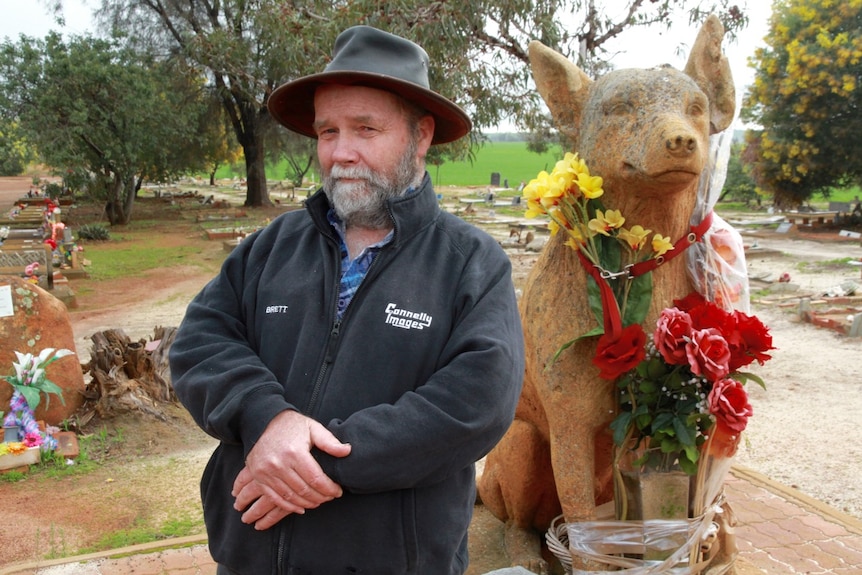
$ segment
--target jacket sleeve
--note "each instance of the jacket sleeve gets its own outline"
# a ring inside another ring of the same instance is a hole
[[[249,264],[251,247],[255,236],[251,236],[229,255],[218,275],[190,303],[169,352],[172,383],[178,398],[205,432],[225,443],[236,444],[243,443],[246,455],[274,416],[285,410],[294,408],[284,398],[283,387],[261,360],[250,342],[242,297],[255,283],[255,271]]]
[[[524,363],[523,337],[508,258],[495,244],[492,249],[475,254],[456,286],[462,310],[440,358],[439,368],[424,384],[402,396],[395,403],[376,405],[356,412],[345,419],[329,422],[328,427],[341,441],[352,443],[351,455],[340,460],[319,452],[315,454],[326,473],[345,488],[355,493],[367,493],[431,485],[444,480],[480,459],[496,444],[511,424],[523,381]]]

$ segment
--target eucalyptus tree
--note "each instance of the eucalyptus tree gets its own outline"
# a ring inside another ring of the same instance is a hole
[[[104,201],[106,217],[111,224],[124,224],[130,222],[135,196],[143,180],[162,181],[184,170],[188,162],[180,160],[171,144],[181,144],[193,136],[194,119],[201,111],[198,101],[182,88],[188,75],[171,69],[164,63],[120,45],[114,41],[86,36],[65,39],[52,32],[42,40],[22,36],[17,42],[7,41],[0,46],[0,109],[5,117],[17,121],[21,131],[47,165],[86,176],[91,194]]]
[[[265,178],[267,132],[274,127],[266,108],[267,97],[280,83],[322,70],[328,60],[334,39],[341,30],[356,23],[372,25],[414,39],[427,50],[432,60],[431,81],[435,89],[466,108],[479,132],[507,120],[526,130],[547,127],[546,112],[531,83],[527,52],[528,41],[536,38],[572,58],[589,71],[599,70],[605,43],[631,27],[671,22],[670,15],[685,11],[698,22],[706,12],[717,11],[731,32],[746,24],[744,13],[730,0],[619,0],[614,11],[596,0],[420,0],[291,0],[102,0],[101,21],[124,31],[132,41],[158,47],[165,56],[182,56],[205,70],[229,117],[237,140],[244,150],[248,187],[245,205],[269,204]],[[438,160],[463,155],[463,146],[441,150]],[[472,143],[477,143],[481,135],[474,132]]]

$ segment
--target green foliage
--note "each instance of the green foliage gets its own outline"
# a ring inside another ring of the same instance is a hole
[[[0,48],[0,112],[19,121],[21,130],[49,165],[79,175],[96,196],[106,201],[106,212],[111,223],[128,223],[135,195],[141,180],[160,181],[178,174],[193,162],[184,152],[198,127],[197,118],[205,112],[194,96],[200,88],[194,82],[197,76],[177,69],[171,61],[163,61],[125,47],[116,41],[77,36],[67,41],[54,32],[41,41],[23,37],[16,43],[6,41]]]
[[[731,154],[729,158],[725,184],[723,188],[722,195],[720,201],[730,200],[748,203],[758,200],[759,196],[756,185],[750,174],[750,170],[746,171],[746,167],[741,160],[740,156],[744,145],[740,143],[734,143],[731,150]]]
[[[34,157],[33,151],[24,138],[19,127],[17,122],[0,119],[0,176],[16,176],[24,172],[27,165]]]
[[[26,480],[28,478],[28,474],[23,472],[12,470],[10,470],[5,473],[0,474],[0,482],[11,483],[15,483]]]
[[[752,60],[756,73],[755,81],[744,101],[743,118],[762,127],[761,131],[749,133],[746,159],[753,168],[752,174],[759,186],[773,193],[778,204],[793,206],[803,203],[815,193],[827,194],[832,186],[842,187],[862,177],[862,145],[858,137],[862,127],[862,88],[859,84],[862,73],[862,2],[836,2],[829,0],[785,0],[774,4],[766,46],[757,50]]]
[[[716,11],[731,33],[747,23],[744,15],[731,0],[628,0],[623,10],[608,9],[583,0],[538,3],[524,0],[508,0],[429,3],[425,0],[406,0],[382,3],[376,0],[285,2],[281,0],[226,0],[216,3],[155,3],[148,0],[102,0],[102,14],[108,24],[125,34],[128,42],[182,59],[189,70],[196,70],[210,78],[244,153],[248,189],[246,205],[255,206],[267,203],[263,161],[275,155],[264,151],[271,143],[272,122],[264,106],[274,86],[323,69],[330,58],[336,34],[355,24],[368,24],[410,38],[424,47],[431,58],[430,82],[433,88],[469,110],[475,126],[482,130],[509,120],[529,129],[549,126],[544,105],[532,86],[526,48],[530,40],[539,39],[577,61],[588,70],[600,69],[604,43],[623,34],[627,28],[670,22],[669,14],[687,12],[692,23],[700,23],[707,13]],[[459,142],[440,148],[446,158],[464,158]],[[300,155],[289,177],[298,178],[306,159]]]
[[[110,239],[110,232],[105,226],[98,224],[84,224],[77,229],[77,235],[79,239],[95,241],[106,241]]]
[[[694,474],[697,468],[698,450],[704,439],[704,433],[712,424],[709,414],[699,412],[698,404],[702,401],[701,381],[695,379],[680,366],[666,365],[657,354],[639,364],[634,372],[627,373],[617,381],[617,386],[621,395],[620,403],[621,411],[611,425],[615,443],[619,446],[625,446],[631,434],[644,444],[634,451],[641,453],[640,458],[634,461],[634,465],[663,470],[670,470],[676,462],[687,474]]]

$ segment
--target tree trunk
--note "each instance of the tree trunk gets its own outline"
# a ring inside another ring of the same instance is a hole
[[[107,199],[104,211],[106,217],[111,225],[127,225],[131,219],[132,209],[136,193],[135,176],[125,178],[116,172],[112,172],[107,183]]]
[[[122,200],[122,179],[116,173],[112,173],[110,178],[107,183],[107,199],[105,207],[105,215],[111,225],[121,225],[129,221],[124,208],[125,204]]]
[[[244,205],[248,207],[255,207],[268,206],[272,205],[268,193],[265,170],[265,156],[263,152],[263,145],[256,136],[253,143],[248,143],[244,146],[244,150],[246,162],[247,184],[247,193],[246,200]]]

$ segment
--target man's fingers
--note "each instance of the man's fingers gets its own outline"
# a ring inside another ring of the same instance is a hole
[[[265,530],[277,524],[283,518],[290,514],[279,507],[276,507],[271,510],[260,519],[255,522],[254,526],[256,530]]]
[[[252,475],[248,467],[244,466],[236,478],[232,488],[231,495],[236,498],[240,493],[247,485],[253,481]]]
[[[272,499],[267,496],[263,496],[256,501],[242,514],[241,519],[245,524],[255,524],[256,529],[265,529],[270,527],[291,513],[303,514],[305,509],[300,506],[294,505],[288,505],[289,509],[280,506],[275,504]]]
[[[309,430],[312,443],[317,448],[334,457],[346,457],[351,452],[351,445],[348,443],[343,443],[324,426],[315,421],[311,421]]]

